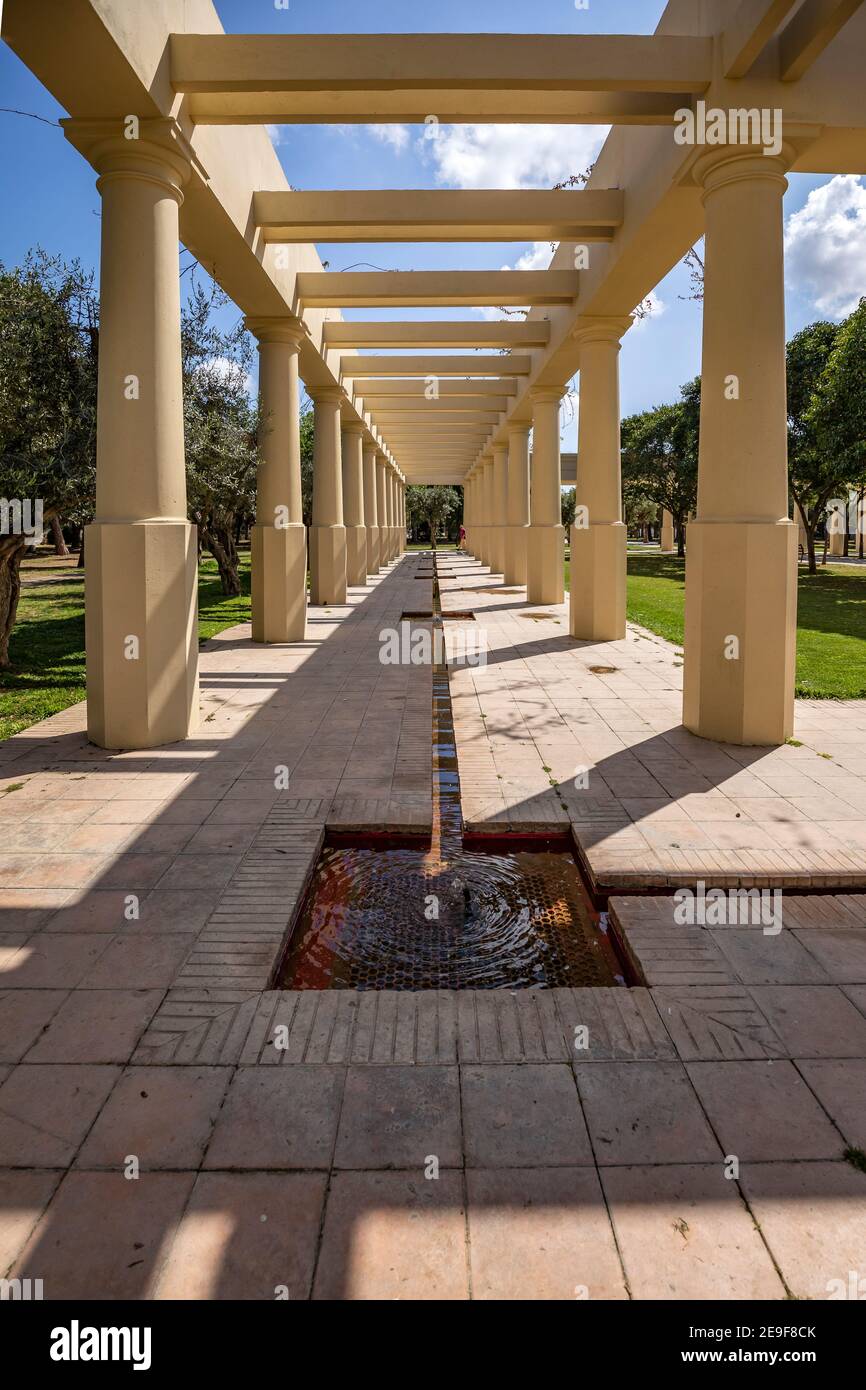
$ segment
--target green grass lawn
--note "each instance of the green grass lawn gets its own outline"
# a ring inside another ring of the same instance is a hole
[[[814,577],[800,568],[799,587],[796,691],[799,696],[815,698],[866,698],[866,569],[827,566]],[[627,618],[682,647],[684,636],[685,562],[672,555],[630,555],[628,563]]]
[[[16,626],[10,644],[11,669],[0,673],[0,738],[7,737],[85,698],[84,617],[84,576],[74,569],[64,569],[62,580],[23,588]],[[214,560],[206,557],[199,569],[199,639],[207,639],[235,624],[250,620],[249,552],[241,555],[242,596],[228,599],[222,593]],[[21,568],[24,578],[55,578],[59,572],[35,562]]]

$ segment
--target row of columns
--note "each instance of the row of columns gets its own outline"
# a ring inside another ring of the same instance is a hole
[[[778,158],[736,147],[713,150],[698,157],[692,174],[702,189],[706,230],[701,417],[697,511],[688,528],[683,716],[685,727],[702,736],[741,745],[783,743],[793,733],[797,574],[797,529],[789,515],[788,487],[782,198],[787,187],[788,151]],[[627,536],[622,511],[618,356],[630,318],[581,318],[573,335],[580,352],[580,402],[576,523],[571,533],[570,630],[574,638],[601,643],[625,638]],[[511,584],[526,583],[529,603],[560,603],[563,579],[559,421],[561,389],[538,388],[531,392],[534,440],[530,480],[527,425],[513,426],[507,444],[485,451],[469,476],[467,488],[468,545],[478,558]],[[672,519],[665,512],[661,549],[674,549]]]
[[[178,263],[179,215],[194,156],[182,133],[169,121],[141,121],[139,139],[125,139],[112,121],[66,122],[66,135],[97,167],[102,204],[101,303],[95,520],[87,530],[86,605],[88,734],[94,743],[110,749],[151,747],[186,739],[198,724],[197,544],[187,515],[181,350],[181,313]],[[252,629],[255,642],[280,643],[304,640],[307,608],[307,535],[302,508],[299,357],[305,331],[299,320],[288,316],[247,321],[259,344],[262,419],[256,523],[252,533]],[[349,585],[361,585],[400,555],[405,546],[405,482],[360,422],[341,420],[347,397],[337,387],[315,392],[315,447],[312,525],[309,538],[312,603],[343,603]]]

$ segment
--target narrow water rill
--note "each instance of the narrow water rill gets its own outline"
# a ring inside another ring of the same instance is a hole
[[[624,983],[622,966],[586,891],[573,855],[556,840],[529,845],[500,836],[490,850],[464,838],[459,776],[437,571],[433,581],[432,836],[426,846],[391,842],[387,847],[327,842],[289,941],[276,984],[285,989],[443,989],[609,987]]]

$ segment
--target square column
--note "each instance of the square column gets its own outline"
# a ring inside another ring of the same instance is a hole
[[[379,574],[380,566],[380,544],[378,516],[376,476],[376,463],[377,449],[375,444],[365,442],[363,446],[364,506],[367,556],[366,563],[367,575]]]
[[[325,388],[315,392],[313,507],[313,515],[310,536],[311,602],[316,605],[344,604],[347,596],[347,567],[346,534],[343,522],[341,438],[341,405],[344,394],[337,388]]]
[[[504,575],[505,566],[507,512],[508,464],[508,450],[503,446],[496,446],[493,454],[492,477],[493,509],[493,519],[494,523],[491,568],[495,573]]]
[[[493,548],[493,462],[491,456],[483,456],[479,464],[479,470],[482,516],[480,548],[480,557],[482,564],[493,570],[492,558]]]
[[[306,631],[307,587],[307,544],[302,512],[298,357],[304,329],[296,319],[247,320],[247,327],[259,341],[261,431],[257,485],[257,519],[251,535],[252,582],[252,637],[255,642],[278,644],[305,640]]]
[[[367,580],[367,544],[364,505],[363,448],[364,426],[359,422],[348,422],[343,426],[341,439],[344,521],[346,532],[347,570],[347,585],[355,587],[365,587]]]
[[[786,361],[782,206],[788,161],[741,147],[719,149],[698,158],[693,175],[704,191],[706,239],[701,412],[697,515],[688,527],[685,620],[684,725],[698,735],[742,745],[781,745],[793,732],[797,589],[797,529],[788,516]]]
[[[109,749],[143,749],[187,739],[199,723],[196,530],[188,521],[185,468],[178,253],[180,207],[193,156],[181,132],[169,121],[141,121],[139,140],[124,140],[121,121],[65,122],[65,134],[99,171],[98,187],[102,198],[99,363],[95,521],[86,530],[87,563],[85,580],[88,736],[94,744]]]
[[[580,346],[580,409],[576,501],[578,509],[577,521],[571,532],[570,593],[570,632],[577,639],[600,642],[620,640],[626,635],[626,588],[627,532],[622,520],[621,474],[621,442],[618,361],[621,335],[631,326],[631,318],[583,318],[573,336]]]
[[[506,549],[504,575],[507,586],[525,586],[527,581],[527,538],[530,521],[530,425],[519,425],[510,427],[508,456]]]
[[[387,478],[388,461],[385,453],[379,452],[376,458],[377,510],[379,526],[380,548],[380,568],[386,567],[390,560],[390,535],[388,524]]]
[[[527,597],[531,604],[558,604],[564,602],[564,528],[562,524],[560,440],[560,405],[563,393],[561,388],[532,388],[534,440],[531,467],[530,524],[527,543]]]
[[[660,548],[663,553],[672,553],[675,548],[675,543],[673,517],[669,511],[663,509],[660,542]]]

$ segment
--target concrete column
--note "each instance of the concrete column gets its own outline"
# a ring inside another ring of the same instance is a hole
[[[344,522],[346,531],[346,549],[347,585],[355,587],[365,587],[367,580],[367,543],[364,505],[363,438],[366,429],[361,423],[349,421],[342,426],[341,439]]]
[[[494,534],[493,529],[493,461],[492,456],[485,456],[480,460],[479,469],[481,484],[482,510],[483,515],[482,520],[481,557],[482,563],[493,571]]]
[[[380,452],[376,459],[377,501],[377,511],[379,528],[380,548],[380,569],[386,567],[390,560],[389,546],[390,542],[388,526],[387,493],[387,472],[388,464],[386,456]]]
[[[684,724],[698,735],[744,745],[779,745],[792,734],[796,643],[797,529],[788,516],[786,367],[782,198],[787,186],[784,161],[739,147],[716,150],[699,158],[694,177],[703,185],[706,237],[701,418],[697,516],[688,529],[685,617]]]
[[[507,515],[508,461],[508,449],[504,446],[496,446],[493,454],[492,477],[494,532],[493,530],[492,567],[495,573],[504,575],[505,562]]]
[[[399,545],[400,555],[406,552],[406,513],[405,509],[406,501],[406,484],[401,476],[399,490]]]
[[[310,536],[311,602],[317,605],[345,604],[347,594],[347,557],[346,534],[343,517],[341,442],[341,404],[344,394],[337,388],[324,388],[313,393],[315,412],[313,502],[313,515]]]
[[[387,535],[387,553],[388,561],[392,562],[395,557],[394,493],[394,480],[393,469],[389,461],[385,474],[386,523]]]
[[[836,500],[831,505],[828,511],[827,523],[829,534],[828,556],[833,558],[844,557],[847,526],[847,507],[842,501]]]
[[[526,425],[515,425],[509,431],[507,506],[508,529],[506,534],[505,581],[508,586],[526,586],[527,538],[530,519],[530,427]]]
[[[172,139],[163,122],[141,122],[141,139],[133,142],[111,136],[89,141],[87,125],[71,122],[65,132],[99,170],[98,187],[102,197],[101,298],[95,521],[86,530],[86,622],[88,735],[92,742],[107,749],[142,749],[184,740],[199,724],[196,529],[188,521],[185,477],[178,258],[179,212],[189,168],[181,134]]]
[[[381,568],[376,478],[376,461],[377,449],[375,444],[367,442],[363,446],[364,504],[367,555],[366,566],[368,575],[376,575]]]
[[[663,510],[660,543],[660,548],[663,553],[672,553],[675,548],[675,543],[673,519],[672,515],[668,510]]]
[[[561,521],[560,409],[562,392],[560,388],[532,388],[534,442],[531,468],[530,523],[527,542],[527,595],[529,602],[537,604],[556,604],[564,602],[564,528]]]
[[[257,643],[286,643],[306,639],[307,582],[307,544],[302,512],[298,364],[303,328],[296,319],[247,320],[247,328],[258,338],[260,407],[262,419],[257,480],[257,519],[251,535],[252,582],[252,638]]]
[[[631,324],[630,318],[583,319],[574,336],[580,347],[580,407],[576,501],[578,508],[577,524],[572,528],[570,572],[570,632],[577,639],[602,642],[623,639],[626,633],[626,579],[627,531],[622,519],[619,378],[618,360],[621,336]]]

